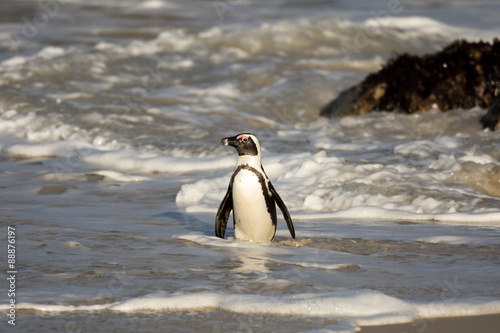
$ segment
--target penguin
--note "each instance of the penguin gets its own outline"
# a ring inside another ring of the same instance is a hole
[[[295,230],[288,210],[263,169],[261,162],[261,151],[260,144],[256,136],[250,133],[243,133],[232,137],[222,138],[220,145],[232,146],[238,151],[238,157],[237,168],[232,176],[226,193],[218,209],[215,224],[215,233],[217,237],[224,238],[229,215],[233,211],[234,234],[236,239],[262,243],[272,242],[275,237],[277,221],[276,208],[276,203],[283,214],[292,238],[295,239]]]

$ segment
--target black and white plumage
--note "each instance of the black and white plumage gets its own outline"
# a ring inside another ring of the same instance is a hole
[[[277,222],[276,203],[281,210],[293,239],[295,239],[295,233],[293,223],[287,208],[268,178],[261,164],[261,149],[257,137],[249,133],[244,133],[235,136],[222,139],[221,144],[235,147],[239,156],[236,170],[232,176],[227,192],[220,205],[216,216],[215,231],[217,237],[224,238],[229,215],[233,211],[234,230],[235,238],[256,242],[270,242],[274,240]]]

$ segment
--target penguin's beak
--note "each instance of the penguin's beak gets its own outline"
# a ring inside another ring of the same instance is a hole
[[[235,146],[237,144],[237,140],[236,137],[226,137],[228,138],[223,138],[220,143],[221,145],[230,146]]]

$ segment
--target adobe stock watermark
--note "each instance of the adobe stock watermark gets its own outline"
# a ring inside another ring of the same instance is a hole
[[[212,4],[215,10],[220,21],[221,22],[225,21],[225,16],[228,14],[233,13],[235,10],[235,3],[239,1],[236,0],[212,0]]]
[[[106,284],[99,289],[96,295],[97,299],[102,302],[111,302],[120,298],[123,292],[131,288],[135,278],[127,274],[125,270],[117,271],[110,272],[110,277]],[[81,333],[95,331],[96,324],[102,317],[103,315],[101,311],[91,311],[74,319],[65,322],[62,328],[64,332],[73,333]]]
[[[459,276],[455,276],[452,282],[447,279],[446,278],[443,282],[445,286],[442,291],[440,295],[441,301],[445,303],[451,303],[456,301],[457,297],[461,296],[463,291],[467,289],[465,286],[459,284],[458,277]]]
[[[152,66],[148,65],[145,69],[147,76],[143,83],[135,86],[128,90],[128,92],[124,92],[119,98],[115,99],[112,103],[112,108],[126,107],[130,109],[138,107],[144,100],[151,91],[160,87],[161,85],[161,70],[157,65],[154,69]]]
[[[456,301],[458,297],[462,295],[462,291],[468,289],[464,286],[459,284],[458,277],[459,276],[455,276],[452,282],[447,279],[443,280],[444,286],[440,295],[440,298],[443,303],[452,303]],[[437,318],[420,318],[410,323],[412,327],[412,332],[422,333],[426,332],[429,328],[429,323],[435,321]]]
[[[147,75],[143,83],[135,86],[128,90],[128,92],[123,92],[120,97],[113,100],[110,107],[117,110],[123,108],[128,110],[139,107],[146,97],[151,91],[160,87],[162,75],[161,71],[158,67],[154,68],[148,65],[145,69]],[[82,162],[88,156],[95,152],[95,148],[90,144],[86,143],[79,143],[77,147],[68,147],[65,155],[67,156],[64,162],[53,161],[50,165],[59,181],[64,181],[63,174],[68,174],[74,171]],[[111,141],[120,134],[119,127],[112,122],[108,122],[101,127],[99,133],[95,136],[107,137]],[[106,133],[111,132],[111,137]]]
[[[270,113],[274,116],[274,118],[282,124],[285,125],[293,125],[294,122],[293,122],[295,115],[293,108],[293,106],[288,104],[285,104],[278,107],[274,107],[270,109]]]
[[[381,29],[386,28],[389,24],[393,16],[403,13],[404,7],[400,0],[388,0],[386,8],[378,11],[372,10],[370,11],[370,15],[373,19],[371,24],[366,24],[363,29],[357,31],[354,36],[351,43],[347,42],[340,42],[340,49],[344,57],[349,57],[353,55],[358,55],[362,49],[366,47],[371,43],[371,39],[376,37],[379,33]],[[408,0],[406,1],[410,2],[413,0]]]
[[[7,305],[8,311],[7,315],[8,319],[8,324],[14,326],[16,325],[16,289],[17,273],[16,250],[17,252],[16,243],[16,228],[12,226],[8,226],[7,229],[8,242],[7,247],[7,268],[8,266],[7,274],[8,288],[7,295],[9,300]]]
[[[39,34],[42,29],[48,25],[51,20],[59,14],[62,0],[39,0],[36,5],[36,12],[31,16],[27,15],[23,16],[16,32],[9,34],[10,48],[13,51],[17,51],[21,45],[25,44],[31,41]]]

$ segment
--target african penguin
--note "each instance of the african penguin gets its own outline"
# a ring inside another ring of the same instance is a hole
[[[224,238],[227,222],[230,214],[233,209],[233,217],[235,238],[255,242],[269,242],[274,241],[277,221],[276,210],[276,204],[281,209],[292,237],[295,240],[295,230],[288,209],[272,185],[261,164],[261,151],[259,141],[255,135],[248,133],[244,133],[232,137],[228,137],[221,140],[221,145],[229,145],[235,147],[239,156],[236,170],[232,176],[226,194],[219,207],[216,218],[215,231],[217,237]]]

